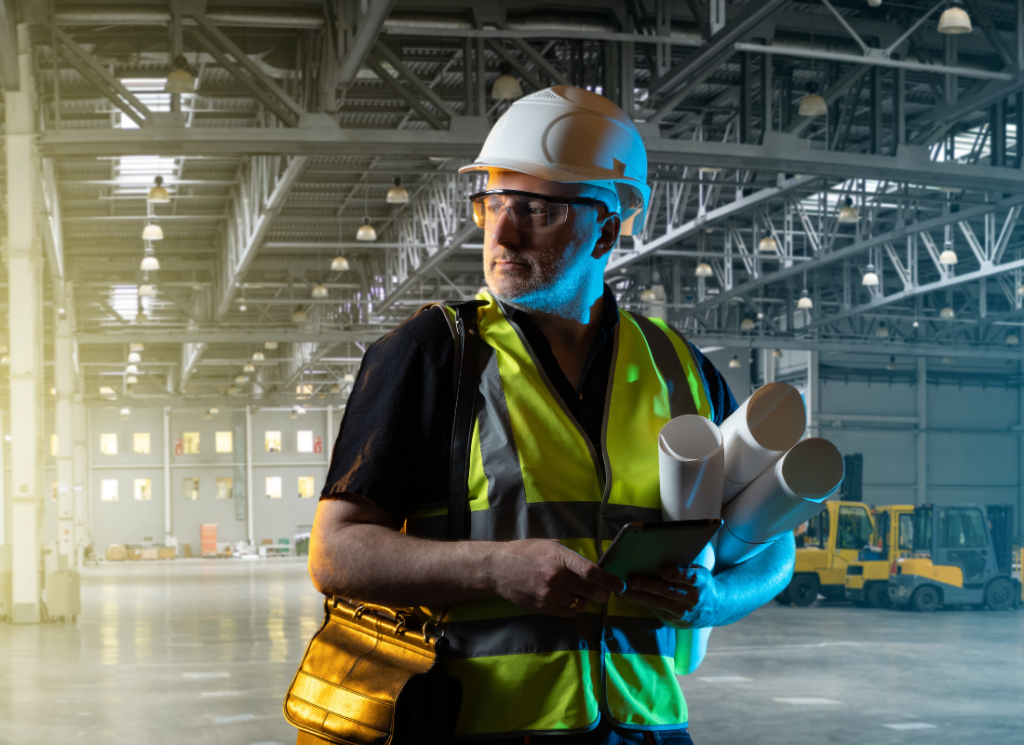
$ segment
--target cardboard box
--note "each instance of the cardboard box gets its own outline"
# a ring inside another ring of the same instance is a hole
[[[141,551],[141,560],[152,561],[158,560],[159,554],[159,549],[155,548],[142,548]]]
[[[161,560],[168,560],[176,558],[176,548],[172,547],[163,547],[158,549],[158,558]]]
[[[142,559],[142,555],[143,549],[134,547],[128,547],[127,550],[127,559],[130,561],[139,561]]]
[[[269,538],[266,538],[262,539],[262,545],[273,545],[273,539]]]
[[[125,561],[127,558],[127,551],[124,545],[110,545],[106,551],[106,561]]]
[[[183,558],[193,558],[192,548],[190,543],[183,543]]]

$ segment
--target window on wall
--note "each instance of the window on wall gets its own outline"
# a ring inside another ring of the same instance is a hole
[[[215,433],[215,450],[217,454],[233,453],[233,431],[219,431]]]
[[[266,452],[271,453],[281,453],[281,431],[265,431],[265,444]]]
[[[50,441],[50,446],[51,456],[57,456],[59,451],[59,438],[57,434],[51,434]]]
[[[151,479],[145,478],[134,479],[134,499],[137,501],[149,501],[151,498]]]
[[[198,501],[199,493],[199,478],[190,477],[183,480],[183,493],[186,500]]]
[[[311,476],[300,476],[298,479],[298,494],[299,498],[312,498],[315,494],[315,477]]]
[[[200,451],[200,433],[196,432],[183,432],[183,450],[184,454],[198,454]]]
[[[220,477],[216,479],[216,498],[219,500],[228,500],[233,498],[233,481],[231,477]]]
[[[118,452],[118,438],[117,433],[102,433],[100,436],[100,453],[104,455],[116,455]]]
[[[101,481],[101,501],[118,501],[118,479],[105,479]]]
[[[278,476],[273,476],[265,478],[266,490],[266,497],[272,499],[282,499],[282,477]]]
[[[313,453],[313,431],[307,430],[301,430],[297,432],[297,451],[300,453]]]
[[[133,434],[133,449],[135,454],[150,454],[151,450],[151,442],[150,433],[146,432],[139,433],[138,432]]]

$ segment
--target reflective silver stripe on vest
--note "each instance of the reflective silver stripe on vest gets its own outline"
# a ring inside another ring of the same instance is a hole
[[[655,363],[665,383],[669,393],[671,418],[686,414],[697,414],[698,410],[694,401],[683,366],[671,341],[662,329],[645,317],[633,315],[632,317],[636,322],[647,343]]]
[[[676,636],[675,630],[664,626],[658,619],[614,615],[614,623],[604,630],[604,643],[602,647],[602,620],[600,614],[583,612],[570,619],[547,615],[513,616],[473,621],[454,622],[446,620],[442,623],[450,645],[448,654],[453,658],[473,658],[520,654],[541,654],[566,651],[603,650],[610,653],[656,655],[672,658],[675,654]]]

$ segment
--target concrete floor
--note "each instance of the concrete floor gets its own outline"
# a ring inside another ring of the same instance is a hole
[[[291,745],[295,733],[281,716],[281,700],[307,642],[322,620],[320,599],[310,585],[302,559],[278,559],[260,562],[204,560],[89,566],[83,579],[83,613],[76,625],[0,626],[0,743],[15,745],[78,743],[226,745]],[[801,609],[770,604],[738,624],[714,631],[705,665],[682,683],[691,707],[691,729],[696,745],[742,745],[746,743],[1024,743],[1024,612],[941,611],[930,616],[823,604]]]

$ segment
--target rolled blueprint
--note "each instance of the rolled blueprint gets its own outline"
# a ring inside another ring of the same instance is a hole
[[[825,439],[809,438],[798,443],[771,468],[760,475],[723,508],[722,517],[725,523],[718,534],[716,559],[719,566],[729,566],[748,560],[780,537],[815,515],[824,507],[825,500],[836,492],[844,475],[843,459],[837,448]]]
[[[767,470],[799,441],[806,427],[806,418],[802,398],[796,389],[786,383],[768,383],[760,388],[723,422],[721,431],[724,443],[725,459],[723,504],[727,504],[746,486]]]
[[[721,512],[724,471],[723,439],[719,429],[712,421],[697,415],[683,415],[670,420],[659,433],[659,472],[662,516],[664,520],[686,520],[719,518]]]

